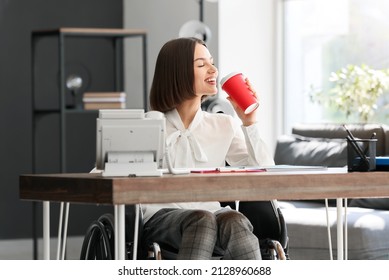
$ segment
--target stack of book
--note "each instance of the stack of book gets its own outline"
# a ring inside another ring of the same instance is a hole
[[[126,108],[126,96],[125,92],[85,92],[83,96],[83,101],[84,109],[87,110],[112,109],[122,109]]]

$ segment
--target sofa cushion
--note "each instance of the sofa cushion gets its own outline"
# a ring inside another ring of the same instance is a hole
[[[376,134],[377,144],[376,149],[377,155],[385,155],[389,154],[389,127],[383,124],[363,123],[359,123],[355,124],[349,123],[351,124],[347,124],[347,128],[351,131],[356,138],[369,139],[374,133]],[[292,134],[293,134],[305,137],[332,138],[345,139],[347,134],[342,124],[330,123],[301,123],[299,124],[295,124],[292,129]]]
[[[295,260],[326,259],[330,258],[328,242],[326,215],[325,207],[306,202],[306,207],[303,207],[301,202],[294,208],[294,202],[284,202],[280,201],[279,204],[286,222],[287,226],[289,241],[289,254],[291,259]],[[387,233],[389,230],[389,211],[366,209],[355,207],[347,207],[348,247],[348,259],[389,259],[389,236]],[[336,259],[337,241],[336,230],[337,212],[336,207],[329,207],[329,221],[331,228],[331,235],[333,255]]]
[[[349,204],[350,207],[355,207],[368,208],[384,210],[389,210],[389,198],[367,198],[365,199],[352,199]]]
[[[315,165],[333,167],[342,167],[347,165],[347,144],[345,139],[315,138],[299,136],[300,135],[283,135],[278,140],[276,147],[274,159],[276,164],[306,165],[310,166]]]

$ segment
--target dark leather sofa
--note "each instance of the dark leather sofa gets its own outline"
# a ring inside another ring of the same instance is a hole
[[[346,132],[342,124],[321,123],[323,124],[298,124],[293,127],[291,134],[282,136],[278,139],[275,151],[275,164],[306,165],[324,165],[330,167],[347,167],[347,153]],[[349,259],[389,259],[389,198],[371,198],[369,199],[348,199],[347,215],[348,245],[347,255]],[[324,201],[316,200],[314,201],[279,201],[280,206],[288,228],[289,244],[289,254],[291,259],[330,259],[325,206]],[[376,152],[378,156],[389,155],[389,126],[377,124],[346,124],[356,138],[369,139],[375,132],[377,140]],[[334,258],[336,258],[337,247],[336,242],[336,209],[334,200],[329,200],[329,221],[331,226],[332,248]]]

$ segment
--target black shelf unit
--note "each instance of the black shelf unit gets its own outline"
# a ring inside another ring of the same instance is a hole
[[[56,136],[60,141],[55,144],[59,146],[58,169],[57,173],[64,173],[68,172],[67,163],[67,131],[72,122],[68,121],[76,118],[87,119],[80,122],[84,125],[87,123],[87,135],[91,134],[90,124],[95,120],[98,114],[98,110],[84,110],[78,106],[69,106],[69,95],[66,85],[67,59],[71,56],[70,51],[66,49],[68,39],[75,40],[101,39],[108,40],[113,43],[113,59],[113,63],[114,87],[113,91],[124,91],[124,64],[123,60],[124,56],[124,40],[128,38],[137,38],[141,40],[141,56],[143,83],[143,101],[145,112],[148,107],[147,78],[147,34],[145,30],[137,29],[85,28],[61,28],[50,30],[39,30],[31,32],[31,50],[32,116],[32,172],[37,174],[37,160],[40,155],[39,150],[37,137],[37,126],[40,130],[44,125],[38,124],[37,120],[41,120],[48,117],[54,119],[58,126],[55,130]],[[51,68],[54,64],[59,64],[50,71],[58,71],[58,77],[50,77],[56,81],[52,81],[48,77],[45,81],[55,84],[55,91],[53,94],[51,86],[50,95],[44,96],[38,96],[36,87],[38,83],[36,70],[39,69],[39,61],[36,57],[38,50],[40,39],[48,38],[55,41],[54,45],[49,47],[49,49],[54,48],[51,58],[55,59],[55,63],[49,64]],[[37,215],[37,203],[34,201],[32,210],[33,218],[33,258],[37,259],[38,255],[37,240],[37,229],[36,225]],[[51,99],[48,103],[45,99]]]
[[[59,129],[60,133],[60,173],[66,172],[66,115],[69,113],[78,113],[91,112],[80,109],[70,108],[67,107],[65,78],[66,68],[65,57],[66,55],[65,42],[67,38],[105,38],[112,39],[114,44],[115,86],[115,91],[123,91],[124,86],[123,77],[123,39],[128,38],[140,37],[142,41],[142,50],[143,84],[143,99],[144,109],[147,110],[148,106],[147,81],[147,34],[145,30],[137,29],[115,29],[93,28],[61,28],[53,30],[47,30],[33,31],[31,39],[32,75],[32,88],[33,136],[33,141],[35,141],[35,125],[36,115],[52,113],[59,113],[60,117]],[[37,108],[36,104],[35,81],[35,60],[36,44],[39,39],[48,36],[58,38],[59,82],[59,94],[58,98],[59,104],[58,108],[49,108],[47,109]],[[36,158],[35,149],[35,143],[33,143],[33,172],[36,172],[35,167]]]

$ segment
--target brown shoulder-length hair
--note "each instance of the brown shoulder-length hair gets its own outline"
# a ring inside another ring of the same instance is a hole
[[[202,40],[190,37],[191,38],[179,38],[168,41],[161,49],[157,58],[153,80],[150,93],[150,109],[164,112],[170,111],[185,100],[191,99],[195,96],[194,87],[194,55],[196,44],[201,44],[206,46]]]

